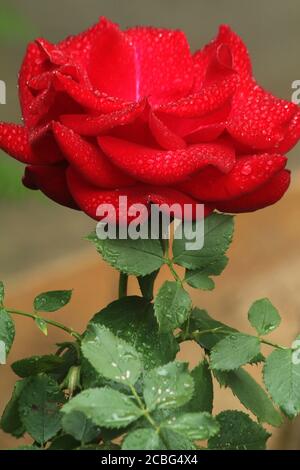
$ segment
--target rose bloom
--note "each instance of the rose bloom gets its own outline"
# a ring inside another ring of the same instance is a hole
[[[206,46],[192,55],[184,32],[148,27],[137,27],[121,31],[118,26],[102,17],[97,24],[85,32],[56,44],[40,38],[29,45],[19,74],[19,89],[24,125],[0,123],[0,147],[13,157],[26,165],[23,182],[28,188],[40,190],[50,198],[63,205],[81,210],[95,219],[99,204],[112,204],[118,207],[119,195],[128,196],[128,205],[140,203],[149,207],[151,203],[188,204],[204,203],[208,213],[213,210],[233,213],[253,211],[274,203],[281,198],[289,186],[290,174],[285,168],[287,160],[284,154],[296,144],[300,135],[300,114],[298,106],[273,96],[258,85],[253,77],[250,59],[246,48],[241,39],[227,26],[221,26],[217,37]],[[126,214],[118,211],[119,221],[126,220]]]

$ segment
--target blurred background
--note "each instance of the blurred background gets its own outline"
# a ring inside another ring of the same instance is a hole
[[[20,114],[17,90],[17,76],[27,43],[37,37],[44,37],[55,43],[68,35],[78,33],[95,22],[100,15],[107,16],[124,27],[142,24],[185,30],[193,50],[200,48],[214,36],[220,23],[228,23],[245,41],[252,57],[254,71],[258,82],[279,97],[291,99],[293,81],[300,78],[299,35],[300,4],[298,0],[253,0],[249,2],[238,0],[93,0],[55,0],[39,2],[35,1],[0,0],[0,80],[5,81],[7,88],[6,105],[0,105],[0,121],[20,122]],[[21,184],[22,166],[0,153],[0,278],[6,283],[9,303],[17,308],[30,309],[33,297],[42,290],[74,288],[74,300],[61,316],[61,321],[80,329],[94,313],[116,297],[117,277],[115,272],[105,265],[83,238],[95,225],[83,214],[63,208],[49,201],[41,194],[27,190]],[[269,297],[284,315],[281,329],[273,335],[277,341],[288,345],[300,330],[300,254],[299,250],[300,230],[300,175],[299,171],[300,151],[299,146],[290,153],[290,166],[293,170],[293,183],[287,196],[276,206],[254,214],[238,216],[235,239],[232,247],[230,264],[223,276],[217,282],[217,289],[212,293],[192,293],[196,304],[209,310],[212,315],[247,331],[246,313],[252,301],[261,297]],[[16,341],[9,361],[25,356],[51,351],[51,345],[64,337],[53,330],[46,340],[29,322],[19,320]],[[276,431],[270,445],[274,448],[300,448],[300,426],[297,422],[291,426],[287,423],[280,432]],[[0,366],[0,413],[10,395],[12,386],[16,378],[7,366]],[[215,410],[240,407],[228,390],[217,395]],[[0,432],[0,449],[16,446],[16,441]],[[185,345],[182,357],[197,360],[200,352],[191,350],[191,345]],[[254,375],[259,376],[259,368],[251,368]],[[132,293],[138,290],[133,282],[130,287]]]

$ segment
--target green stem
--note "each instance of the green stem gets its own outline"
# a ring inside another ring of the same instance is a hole
[[[142,410],[145,417],[148,421],[153,427],[156,431],[158,433],[160,432],[159,428],[156,423],[151,416],[149,412],[145,406],[144,406],[143,402],[137,392],[134,386],[130,384],[129,385],[130,389],[139,406]]]
[[[128,275],[123,273],[120,273],[119,282],[119,299],[127,296],[128,280]]]
[[[193,332],[189,337],[187,337],[185,332],[182,331],[178,333],[178,334],[175,338],[179,343],[188,339],[192,339],[196,340],[201,336],[207,334],[227,334],[228,336],[229,332],[227,331],[222,329],[222,327],[215,327],[217,328]],[[283,350],[287,348],[279,345],[270,341],[258,337],[258,338],[262,344],[265,344],[272,347],[276,349],[281,349]]]
[[[78,340],[81,341],[81,335],[77,332],[70,328],[60,323],[53,320],[49,319],[42,318],[45,322],[46,323],[62,330],[69,334]],[[30,318],[35,321],[36,320],[42,317],[39,316],[31,313],[29,313],[23,312],[18,310],[10,309],[12,310],[7,310],[9,313],[25,317]]]
[[[168,266],[176,282],[179,283],[182,288],[184,288],[184,280],[182,280],[176,271],[174,267],[172,259],[171,259],[168,257],[166,257],[166,263]],[[181,332],[182,341],[188,340],[189,338],[190,317],[191,316],[192,308],[191,306],[191,309],[189,313],[189,315],[186,322],[186,327],[184,332]]]
[[[166,263],[168,266],[175,280],[183,286],[183,282],[182,280],[174,268],[172,260],[168,258],[166,258]]]
[[[196,339],[201,336],[207,334],[228,334],[229,332],[225,330],[222,330],[222,327],[217,327],[213,329],[202,330],[200,331],[196,331],[191,334],[191,339]]]
[[[272,347],[276,349],[281,349],[283,350],[288,348],[279,345],[270,341],[263,339],[259,338],[261,343],[265,344]]]

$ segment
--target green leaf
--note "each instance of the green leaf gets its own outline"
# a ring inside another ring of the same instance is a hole
[[[74,436],[66,435],[62,435],[53,439],[52,443],[51,444],[47,449],[48,450],[73,450],[80,446],[80,442],[79,442],[72,437]]]
[[[155,313],[161,332],[170,332],[184,323],[188,318],[192,305],[191,299],[188,293],[182,288],[180,284],[176,282],[166,281],[160,289],[155,299],[154,306]]]
[[[168,428],[165,428],[161,429],[161,435],[166,446],[168,450],[196,450],[196,448],[192,441],[186,436],[184,436],[173,430]]]
[[[128,384],[121,383],[115,382],[111,380],[104,377],[103,375],[99,374],[89,362],[88,360],[83,357],[82,360],[80,374],[80,378],[83,389],[94,388],[101,388],[107,386],[122,393],[127,394],[129,393],[129,389]],[[137,388],[140,387],[140,379],[136,385]]]
[[[43,293],[37,296],[34,300],[34,310],[42,312],[53,312],[58,310],[68,304],[71,299],[72,294],[72,290],[62,290],[60,291],[52,291]]]
[[[247,363],[260,353],[260,342],[258,338],[248,335],[240,333],[236,333],[226,337],[217,343],[213,348],[211,352],[211,368],[219,370],[234,370]]]
[[[229,410],[220,413],[216,418],[220,426],[220,430],[217,435],[209,439],[208,444],[208,449],[225,450],[264,450],[266,446],[266,442],[270,435],[265,429],[250,419],[248,415],[242,412]]]
[[[0,425],[3,431],[12,435],[18,438],[22,436],[25,432],[25,429],[21,421],[19,413],[19,399],[26,383],[26,379],[22,381],[17,381],[14,387],[11,399],[7,404],[2,415]]]
[[[110,442],[106,442],[98,446],[98,449],[103,451],[104,450],[121,450],[121,447],[118,445],[114,443]]]
[[[91,324],[89,328],[88,333],[83,340],[81,348],[84,356],[96,370],[100,374],[107,378],[120,383],[129,384],[135,384],[142,371],[142,364],[138,353],[132,346],[120,338],[116,337],[110,330],[101,325],[95,324]]]
[[[187,413],[175,416],[160,424],[161,429],[166,428],[174,431],[187,437],[192,440],[203,440],[213,436],[219,431],[219,426],[216,420],[210,414],[206,412],[200,413]]]
[[[46,336],[48,335],[48,329],[47,322],[43,319],[39,317],[36,317],[35,320],[35,322],[40,331]]]
[[[4,297],[5,292],[4,287],[4,285],[2,281],[0,281],[0,308],[2,308],[3,307]]]
[[[93,367],[88,360],[83,357],[82,359],[81,370],[81,381],[83,389],[102,387],[106,385],[112,386],[112,382],[105,378],[96,371]],[[121,384],[120,387],[122,387]],[[116,388],[118,387],[113,387]]]
[[[204,247],[200,250],[187,250],[186,245],[189,241],[184,237],[174,240],[173,247],[173,262],[189,269],[202,269],[216,262],[222,258],[227,250],[232,240],[232,238],[234,227],[233,217],[229,215],[214,213],[205,219],[204,224]],[[194,226],[192,230],[196,230]]]
[[[160,268],[165,262],[163,255],[163,251],[159,240],[150,239],[141,239],[133,240],[129,238],[124,240],[118,239],[112,239],[100,240],[94,232],[87,238],[95,244],[98,251],[106,262],[120,271],[129,274],[137,276],[144,276],[160,269]]]
[[[279,314],[277,310],[272,304],[269,299],[266,298],[255,301],[252,305],[248,313],[248,318],[252,326],[255,328],[259,335],[265,335],[271,332],[275,329],[280,325],[281,319]]]
[[[6,354],[8,354],[9,353],[13,343],[15,336],[15,328],[14,323],[11,316],[5,309],[1,308],[0,311],[0,341],[4,342]]]
[[[270,354],[266,361],[263,372],[264,376],[264,382],[266,387],[274,401],[290,419],[300,413],[300,365],[299,360],[295,360],[294,351],[291,349],[277,349]]]
[[[94,444],[84,445],[79,447],[75,450],[84,451],[101,451],[114,450],[114,451],[122,449],[117,445],[113,443],[107,442],[104,443],[100,445],[98,444]]]
[[[146,428],[144,429],[139,429],[132,432],[127,435],[123,442],[122,446],[122,450],[167,450],[163,442],[160,437],[154,429],[150,428]]]
[[[186,270],[185,280],[191,287],[204,290],[212,290],[215,286],[215,282],[209,277],[212,276],[220,275],[225,268],[228,262],[228,258],[226,256],[222,256],[222,257],[211,264],[201,269],[197,270]]]
[[[83,358],[82,361],[80,378],[83,390],[91,388],[99,388],[108,387],[118,391],[127,395],[130,394],[128,384],[121,383],[115,382],[111,380],[106,378],[97,372],[93,367],[87,360],[88,359]],[[136,388],[140,394],[141,392],[141,380],[139,379],[136,385]]]
[[[64,353],[62,354],[63,350],[59,347],[57,354],[59,353],[63,361],[62,365],[57,366],[57,368],[51,372],[51,376],[60,383],[65,379],[70,369],[78,364],[79,344],[74,342],[68,345]]]
[[[153,299],[153,294],[154,284],[156,279],[159,272],[159,270],[157,270],[150,274],[145,276],[139,276],[138,279],[140,289],[142,294],[144,298],[150,301]]]
[[[211,373],[208,364],[205,360],[200,363],[191,371],[191,375],[194,381],[194,393],[192,399],[183,407],[184,411],[189,412],[203,412],[205,411],[211,413],[213,406],[213,385]]]
[[[200,346],[208,350],[212,349],[216,344],[227,336],[238,331],[210,317],[206,311],[194,308],[191,315],[190,319],[189,332],[194,334],[194,338]]]
[[[192,397],[194,389],[194,385],[193,380],[188,371],[188,363],[173,362],[147,372],[144,377],[144,398],[148,409],[152,410],[156,409],[177,408],[188,402]]]
[[[101,431],[100,427],[96,425],[81,412],[76,410],[75,410],[63,415],[62,426],[65,432],[73,437],[82,444],[86,444],[91,442],[99,436]]]
[[[121,438],[124,434],[125,430],[127,431],[127,429],[126,427],[112,428],[103,428],[105,427],[101,428],[101,437],[106,444],[109,445],[109,441],[110,442],[117,438]]]
[[[212,290],[215,288],[215,284],[213,280],[210,278],[208,274],[202,271],[197,270],[193,271],[191,270],[186,272],[185,280],[189,286],[190,286],[197,289],[208,290]]]
[[[265,362],[265,356],[260,352],[259,354],[254,357],[250,362],[249,360],[249,364],[253,365],[257,365],[261,363]]]
[[[81,366],[76,365],[73,365],[69,370],[63,382],[62,387],[63,387],[68,390],[69,396],[73,396],[76,391],[81,388],[80,376],[81,374]]]
[[[137,407],[131,398],[117,391],[107,387],[103,388],[88,389],[82,392],[69,401],[62,409],[63,413],[68,414],[75,411],[81,412],[96,425],[111,428],[118,428],[125,427],[142,416],[143,411]]]
[[[144,369],[150,369],[174,360],[178,351],[178,345],[172,333],[160,334],[158,326],[154,314],[153,305],[141,297],[131,296],[113,302],[100,312],[92,319],[92,323],[101,324],[111,330],[114,334],[123,339],[133,346],[140,354],[143,360]]]
[[[35,441],[41,444],[45,443],[54,436],[55,436],[61,427],[60,406],[64,401],[64,397],[57,383],[47,375],[40,375],[29,378],[23,390],[19,399],[19,409],[21,420],[27,431]]]
[[[51,372],[57,369],[60,365],[64,363],[63,358],[55,355],[47,355],[43,356],[34,356],[27,358],[14,362],[11,366],[12,370],[20,377],[26,377],[36,375],[43,372],[48,373],[46,372]]]
[[[243,369],[239,369],[235,371],[225,372],[216,371],[214,374],[221,386],[230,387],[233,393],[245,407],[251,411],[256,416],[260,422],[265,422],[273,426],[280,426],[282,423],[282,418],[279,412],[276,410],[267,394],[259,384]]]

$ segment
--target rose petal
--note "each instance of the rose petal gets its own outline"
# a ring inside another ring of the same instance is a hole
[[[290,102],[274,97],[271,93],[267,92],[253,81],[245,85],[242,84],[241,87],[232,100],[232,108],[231,113],[228,119],[227,128],[228,132],[237,140],[256,149],[277,149],[284,138],[285,132],[285,127],[295,114],[298,109],[296,105]]]
[[[135,217],[132,215],[128,215],[128,207],[140,204],[145,206],[143,214],[145,220],[148,216],[151,203],[159,204],[165,204],[179,216],[183,213],[184,209],[180,210],[180,207],[184,208],[184,204],[190,204],[192,208],[192,215],[196,215],[196,201],[190,197],[171,188],[165,188],[143,185],[136,186],[132,188],[123,188],[120,190],[101,190],[88,184],[78,173],[70,167],[67,172],[68,185],[76,201],[82,210],[91,217],[97,220],[102,220],[97,208],[102,205],[112,205],[115,210],[108,211],[108,220],[113,223],[116,212],[116,223],[122,224],[126,224],[132,221]],[[121,196],[126,197],[127,201],[126,206],[118,203]],[[210,206],[205,207],[205,215],[207,215],[214,209]],[[110,209],[107,206],[106,210]]]
[[[222,79],[227,72],[231,69],[237,73],[241,81],[249,80],[252,76],[252,68],[250,58],[246,47],[241,38],[227,25],[221,25],[217,37],[210,43],[200,50],[195,53],[193,57],[195,70],[195,74],[194,91],[197,92],[204,86],[205,82]]]
[[[287,128],[285,130],[284,137],[278,147],[278,152],[282,153],[286,153],[290,150],[296,145],[300,138],[300,112],[299,107],[297,111],[291,120],[288,124]]]
[[[136,97],[140,98],[147,95],[152,103],[157,103],[170,98],[176,99],[184,95],[190,91],[193,84],[193,67],[192,58],[187,40],[183,32],[147,27],[138,27],[127,30],[126,35],[132,42],[134,46],[137,65],[137,90]]]
[[[126,196],[127,198],[128,207],[134,204],[142,203],[141,188],[124,188],[121,190],[103,190],[91,185],[78,174],[74,169],[70,167],[67,173],[68,186],[74,198],[81,209],[88,215],[94,219],[99,220],[103,217],[98,216],[98,209],[100,205],[111,204],[116,210],[117,223],[127,224],[127,222],[131,220],[128,214],[127,210],[123,205],[119,206],[119,196]],[[114,213],[112,210],[108,215],[112,224],[114,221]],[[146,215],[148,217],[148,211]]]
[[[250,212],[264,208],[273,204],[280,200],[289,187],[290,181],[290,172],[287,170],[283,170],[278,173],[264,185],[255,191],[249,194],[247,194],[239,198],[217,204],[217,209],[223,212],[235,213]]]
[[[103,93],[96,93],[73,80],[73,79],[67,76],[57,72],[53,78],[53,82],[54,86],[57,91],[62,91],[66,93],[78,103],[83,106],[92,110],[97,111],[103,113],[110,113],[116,111],[121,110],[130,104],[118,98],[109,96]]]
[[[53,123],[53,131],[57,141],[64,155],[72,166],[88,181],[92,184],[104,188],[116,188],[124,186],[129,186],[134,184],[134,180],[114,166],[111,163],[98,146],[92,144],[82,138],[71,130],[58,123]]]
[[[226,123],[227,118],[230,112],[231,104],[229,99],[223,106],[216,110],[203,116],[203,118],[198,118],[197,126],[193,131],[188,133],[185,137],[186,142],[189,144],[193,144],[203,142],[207,142],[212,141],[218,138],[225,131]]]
[[[193,55],[194,69],[195,79],[194,77],[193,93],[197,93],[203,88],[205,81],[209,65],[212,59],[215,47],[210,44],[198,51]]]
[[[39,46],[35,43],[30,43],[28,47],[20,70],[19,77],[19,93],[21,105],[22,113],[24,119],[26,124],[30,125],[30,117],[29,108],[34,98],[34,95],[28,86],[28,82],[34,77],[48,71],[50,67],[50,65],[47,61],[44,53]]]
[[[26,128],[22,126],[13,124],[5,123],[0,123],[0,148],[14,158],[24,163],[33,163],[33,157],[29,143],[28,136],[28,132]]]
[[[187,143],[195,143],[208,141],[216,139],[225,129],[226,121],[231,109],[230,99],[221,107],[216,110],[201,117],[193,118],[181,118],[163,113],[159,114],[160,120],[174,133],[184,138]]]
[[[101,31],[109,26],[108,25],[112,23],[104,17],[100,17],[97,23],[81,33],[76,35],[69,36],[58,44],[59,49],[61,50],[76,62],[86,65],[86,62],[89,58],[89,53],[93,44]]]
[[[254,152],[252,147],[248,145],[242,143],[233,138],[230,134],[226,132],[225,128],[225,132],[223,136],[222,135],[222,140],[235,148],[236,154],[239,156],[245,156],[253,154]],[[279,154],[278,150],[277,152],[268,150],[269,155],[274,153]],[[257,152],[258,154],[263,152]]]
[[[64,160],[64,156],[59,147],[54,137],[52,130],[52,121],[46,125],[34,128],[29,133],[29,140],[32,151],[35,157],[35,163],[39,164],[39,165],[56,163]]]
[[[90,96],[97,97],[96,93],[92,89],[90,83],[86,79],[85,75],[80,71],[76,65],[67,64],[55,69],[51,70],[32,78],[28,83],[28,85],[36,95],[38,93],[51,88],[57,91],[61,91],[65,92],[75,100],[79,94],[87,93],[88,95],[87,99],[90,100]],[[81,99],[83,99],[79,95],[79,104]],[[98,96],[102,96],[99,92]]]
[[[66,65],[59,67],[59,71],[56,69],[45,72],[32,78],[28,81],[28,85],[32,90],[37,91],[41,91],[49,88],[52,84],[56,75],[60,75],[66,78],[73,80],[77,83],[81,82],[82,77],[80,74],[79,70],[76,66],[72,65]]]
[[[52,82],[53,74],[57,72],[55,70],[51,70],[42,73],[34,77],[27,81],[27,84],[30,89],[35,92],[38,91],[44,91],[44,90],[49,88]]]
[[[214,168],[207,168],[203,170],[178,186],[179,189],[202,201],[222,201],[238,197],[244,194],[250,193],[266,183],[284,168],[287,160],[285,156],[278,155],[261,154],[263,155],[254,155],[242,157],[236,161],[236,163],[232,170],[227,174],[222,173],[218,170]]]
[[[66,165],[59,165],[57,166],[27,166],[23,180],[24,185],[30,188],[35,185],[35,189],[40,189],[47,197],[64,206],[72,208],[78,208],[78,207],[71,195],[68,188],[66,178]]]
[[[250,57],[247,48],[241,38],[227,25],[221,25],[219,29],[219,33],[216,39],[216,43],[228,46],[230,50],[232,59],[232,67],[238,74],[241,80],[246,80],[252,76],[252,67]]]
[[[37,38],[35,42],[38,44],[53,65],[63,65],[67,63],[68,62],[68,58],[59,47],[58,47],[45,39],[41,38]]]
[[[156,187],[151,187],[149,197],[150,201],[156,205],[161,206],[161,210],[167,214],[171,212],[175,217],[181,219],[184,217],[187,221],[191,219],[194,220],[198,217],[197,209],[197,204],[201,204],[193,198],[185,193],[173,188]],[[204,209],[204,217],[208,216],[216,207],[212,204],[205,204]],[[167,207],[165,211],[163,209],[163,205],[166,205]]]
[[[60,120],[63,124],[81,135],[90,136],[96,136],[115,127],[127,124],[135,120],[143,111],[145,107],[146,101],[144,100],[137,103],[132,103],[121,110],[99,116],[75,114],[73,115],[61,115]]]
[[[102,16],[98,23],[79,35],[71,36],[58,44],[59,48],[68,55],[71,61],[79,66],[82,71],[87,71],[90,81],[94,88],[94,92],[106,93],[110,97],[132,100],[136,100],[136,69],[134,49],[129,42],[125,33],[119,30],[118,26]]]
[[[136,77],[136,61],[135,50],[126,34],[119,30],[119,28],[113,23],[106,21],[99,32],[95,37],[90,47],[89,58],[87,65],[88,76],[94,88],[109,95],[131,101],[137,100]]]
[[[186,137],[186,142],[191,145],[192,144],[197,144],[203,142],[210,142],[216,140],[223,133],[225,128],[225,124],[213,124],[209,125],[206,125],[202,126],[196,131],[190,134]]]
[[[215,82],[220,82],[230,75],[234,72],[232,65],[232,56],[231,51],[228,45],[213,42],[207,46],[202,50],[197,52],[194,56],[195,78],[193,92],[196,93],[206,86]]]
[[[98,138],[99,144],[102,149],[111,159],[113,163],[134,177],[147,183],[160,185],[171,184],[184,180],[190,174],[208,165],[213,165],[225,172],[230,170],[234,164],[235,160],[234,150],[230,147],[220,143],[208,144],[201,144],[173,151],[164,151],[152,148],[145,147],[129,142],[111,137],[105,136]]]
[[[53,87],[50,86],[32,100],[31,104],[28,110],[28,114],[30,121],[30,126],[27,126],[31,129],[37,126],[45,125],[53,120],[58,120],[63,113],[79,113],[83,112],[82,106],[72,98],[65,93],[55,91]]]
[[[59,161],[63,158],[61,153],[55,144],[51,143],[51,139],[49,139],[41,145],[33,145],[31,144],[28,131],[25,127],[18,125],[6,123],[0,123],[0,148],[17,160],[26,164],[36,164],[40,165],[57,163]]]
[[[222,81],[213,83],[203,88],[197,93],[190,95],[179,100],[168,103],[159,107],[157,111],[183,118],[187,118],[200,117],[217,109],[225,104],[228,99],[232,96],[236,89],[238,82],[238,78],[236,74],[231,74],[223,79]]]
[[[45,117],[54,103],[56,97],[53,89],[50,87],[45,90],[33,99],[29,108],[28,114],[30,117],[30,126],[31,128],[38,125],[41,120]]]
[[[158,117],[154,112],[150,112],[149,119],[149,126],[154,137],[159,145],[163,148],[167,150],[175,150],[185,148],[186,144],[184,140],[179,136],[170,130]]]

